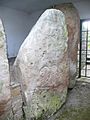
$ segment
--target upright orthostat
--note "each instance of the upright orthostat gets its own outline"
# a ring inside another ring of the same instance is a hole
[[[14,64],[14,76],[15,80],[19,81],[21,85],[23,95],[25,95],[27,104],[27,106],[26,111],[25,109],[27,119],[34,118],[39,120],[40,118],[44,119],[44,117],[48,117],[57,111],[65,101],[66,99],[68,85],[69,73],[68,51],[68,43],[67,45],[68,37],[67,28],[66,26],[65,17],[63,13],[59,10],[51,9],[47,9],[41,16],[25,40],[20,49],[18,55]]]
[[[7,55],[6,44],[6,40],[4,31],[1,19],[0,20],[0,120],[8,120],[10,118],[11,112],[11,100],[10,89],[10,85],[9,87],[10,83],[9,70]]]
[[[67,4],[63,4],[57,5],[56,4],[55,9],[58,9],[62,11],[65,15],[66,21],[68,32],[68,46],[69,62],[69,67],[70,75],[69,82],[70,80],[69,88],[73,88],[76,82],[77,68],[76,70],[77,66],[76,68],[77,64],[77,58],[78,44],[80,37],[80,19],[77,9],[72,5],[74,4],[68,3]]]

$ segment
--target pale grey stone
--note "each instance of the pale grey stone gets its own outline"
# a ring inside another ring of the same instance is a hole
[[[59,10],[49,9],[44,12],[39,19],[25,40],[20,49],[18,55],[14,64],[14,71],[13,69],[14,75],[14,79],[20,83],[21,84],[21,88],[23,92],[23,95],[25,95],[27,104],[27,109],[24,111],[28,113],[27,118],[34,118],[39,119],[41,116],[42,120],[44,116],[48,117],[58,110],[65,101],[66,99],[68,84],[69,74],[68,53],[67,55],[68,49],[67,43],[68,37],[67,29],[66,25],[65,18],[64,14],[60,11]]]
[[[0,120],[6,120],[6,119],[11,117],[9,116],[11,112],[11,99],[10,88],[9,84],[10,86],[10,79],[9,72],[9,68],[7,56],[6,43],[5,33],[4,30],[1,19],[0,20]]]

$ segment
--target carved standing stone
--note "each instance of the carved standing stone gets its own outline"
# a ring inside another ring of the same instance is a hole
[[[69,62],[70,78],[70,83],[69,88],[73,88],[73,86],[74,86],[76,82],[76,77],[77,73],[76,69],[77,71],[76,65],[77,67],[77,59],[78,43],[80,38],[79,33],[80,35],[80,20],[78,12],[74,6],[72,5],[74,4],[68,3],[64,4],[57,5],[56,4],[55,9],[57,9],[61,11],[65,14],[66,21],[68,32],[68,46],[69,58]]]
[[[7,55],[6,45],[6,41],[4,40],[6,40],[4,31],[3,26],[1,20],[0,21],[0,120],[8,120],[10,118],[11,106],[11,97],[10,92],[10,88],[9,84],[10,85],[9,70]]]
[[[53,9],[49,9],[44,12],[39,19],[36,24],[31,31],[28,36],[25,40],[21,47],[19,51],[19,53],[14,64],[14,76],[15,80],[19,81],[21,85],[22,90],[26,98],[27,104],[27,109],[25,110],[27,119],[34,118],[39,119],[44,117],[45,116],[49,117],[48,116],[52,114],[58,110],[65,101],[66,99],[68,84],[69,75],[68,52],[68,47],[67,43],[68,37],[67,29],[64,15],[61,11]]]

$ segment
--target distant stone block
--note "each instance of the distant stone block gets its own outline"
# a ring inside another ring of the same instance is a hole
[[[69,88],[73,88],[76,82],[77,70],[77,56],[78,48],[78,44],[80,40],[80,18],[77,10],[74,6],[74,5],[70,3],[65,3],[67,4],[63,4],[57,5],[56,4],[55,9],[57,9],[63,12],[65,16],[66,20],[67,27],[68,31],[68,47],[69,63],[69,70],[70,71],[69,74],[70,72],[69,80],[70,78],[69,82],[70,80]]]

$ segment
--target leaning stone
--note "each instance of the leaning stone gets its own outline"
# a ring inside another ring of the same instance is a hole
[[[58,9],[62,11],[65,15],[66,21],[68,32],[68,46],[69,62],[70,78],[69,77],[70,81],[69,88],[73,88],[76,82],[77,70],[77,57],[78,47],[78,43],[80,38],[79,33],[80,35],[80,20],[78,12],[74,6],[72,5],[74,4],[68,3],[64,4],[57,5],[56,4],[55,9]]]
[[[52,9],[49,9],[44,12],[39,19],[20,48],[18,55],[14,64],[14,79],[20,83],[22,87],[21,87],[24,94],[26,98],[27,104],[27,106],[25,110],[27,119],[42,119],[45,117],[47,118],[56,112],[62,105],[65,102],[67,93],[69,75],[68,52],[67,39],[68,41],[67,29],[64,15],[61,11]]]
[[[7,56],[6,43],[5,39],[6,41],[5,34],[1,20],[0,21],[0,120],[5,120],[9,119],[11,115],[10,116],[11,112],[11,99],[10,88],[9,84],[10,85],[9,69],[9,68]]]

